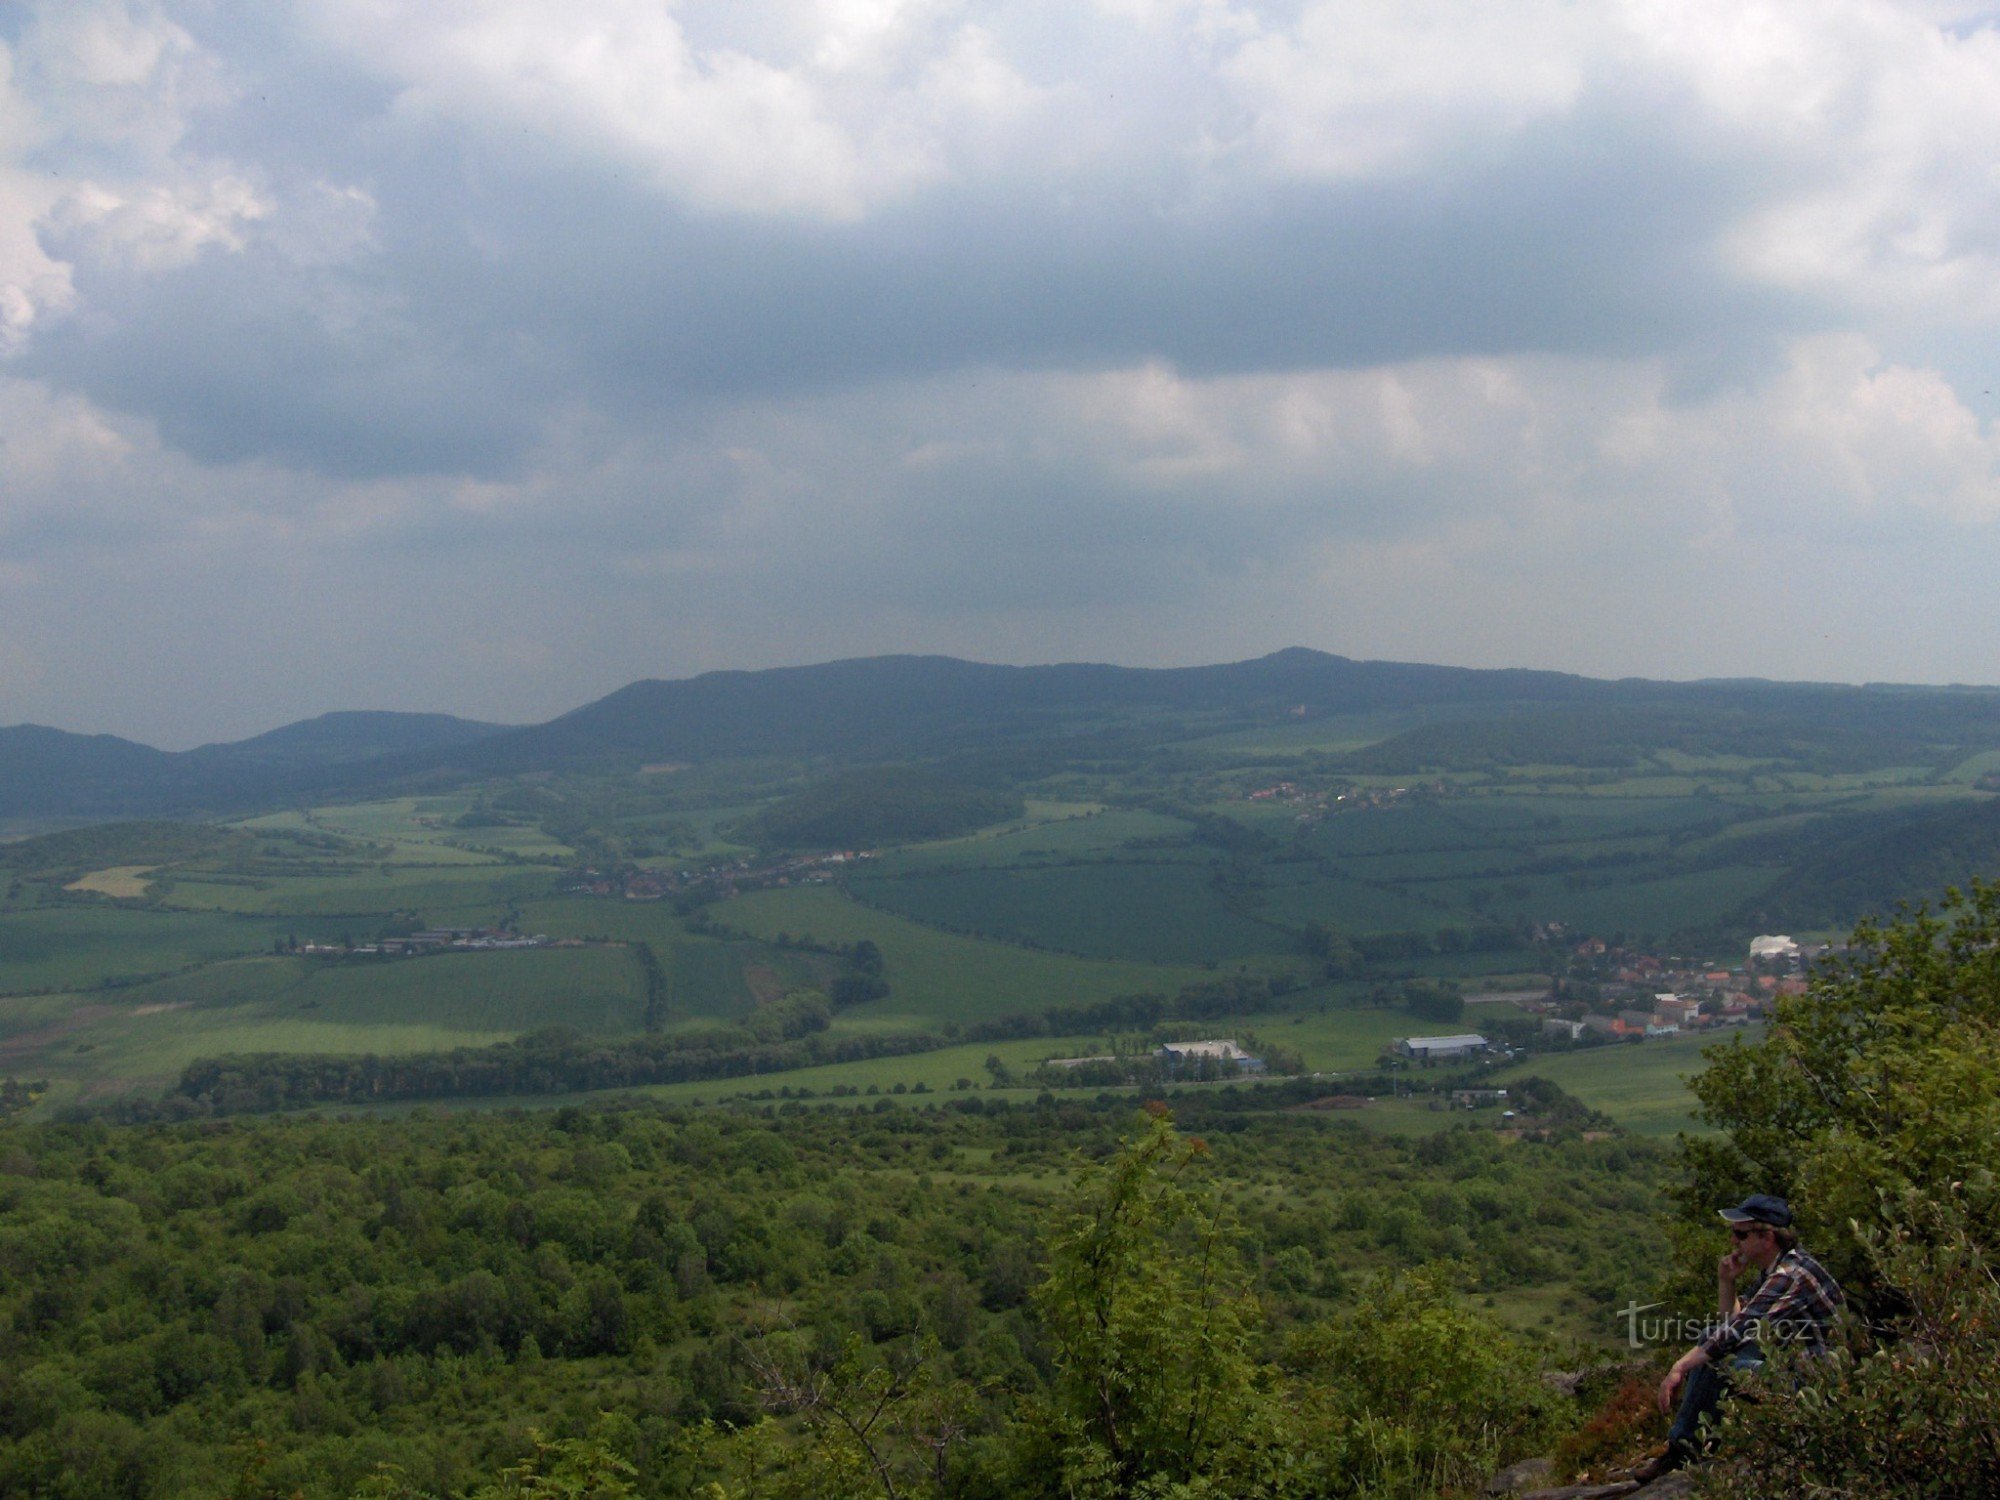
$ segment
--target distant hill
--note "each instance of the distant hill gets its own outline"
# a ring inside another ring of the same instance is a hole
[[[1348,754],[1344,765],[1356,773],[1418,776],[1427,771],[1472,771],[1513,766],[1559,764],[1608,769],[1633,767],[1664,751],[1702,758],[1729,757],[1779,762],[1796,769],[1830,773],[1957,762],[1970,746],[2000,744],[2000,693],[1988,690],[1865,687],[1737,682],[1673,684],[1629,680],[1614,684],[1595,702],[1542,707],[1517,704],[1500,716],[1462,715],[1423,725]]]
[[[1315,716],[1436,705],[1556,704],[1591,698],[1615,686],[1558,673],[1469,669],[1358,661],[1294,647],[1259,659],[1234,664],[1172,669],[1136,669],[1101,665],[999,666],[931,656],[886,656],[756,672],[716,672],[685,680],[638,682],[543,725],[495,736],[448,760],[488,772],[545,769],[587,761],[641,758],[692,760],[761,755],[805,755],[878,760],[933,755],[1006,741],[1083,736],[1158,714],[1278,713],[1298,707]]]
[[[168,752],[108,735],[80,735],[33,724],[0,729],[0,818],[84,820],[236,810],[273,799],[368,779],[365,768],[468,743],[496,732],[496,727],[436,714],[358,712],[327,714],[241,742],[209,745],[185,752]]]
[[[188,754],[231,766],[268,765],[327,766],[391,755],[437,750],[467,744],[503,732],[504,726],[466,720],[443,714],[344,710],[297,722],[242,741],[204,746]]]
[[[758,757],[808,758],[826,767],[949,759],[1001,764],[1007,756],[1158,748],[1189,737],[1287,720],[1389,712],[1429,721],[1348,757],[1352,772],[1399,775],[1547,762],[1616,768],[1668,751],[1740,756],[1818,770],[1945,766],[1978,749],[2000,748],[2000,691],[1775,683],[1608,681],[1550,672],[1365,662],[1297,647],[1245,662],[1161,670],[1086,664],[1010,667],[935,656],[892,656],[635,683],[541,725],[509,729],[430,714],[334,713],[250,739],[174,754],[106,736],[78,736],[30,725],[0,732],[0,817],[111,818],[233,810],[310,792],[453,782],[523,772]]]

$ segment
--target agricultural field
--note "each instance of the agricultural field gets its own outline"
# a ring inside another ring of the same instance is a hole
[[[174,913],[93,903],[17,907],[0,911],[0,994],[83,988],[126,982],[232,956],[269,951],[284,930],[281,924],[221,913]]]
[[[497,864],[464,871],[402,865],[371,866],[344,874],[317,874],[292,877],[165,877],[156,883],[157,900],[167,907],[281,917],[298,916],[377,918],[400,912],[420,912],[428,922],[457,925],[495,925],[516,901],[549,890],[550,872],[524,872],[515,867]]]
[[[1637,1134],[1663,1136],[1702,1130],[1686,1080],[1705,1066],[1704,1050],[1711,1045],[1729,1045],[1726,1038],[1689,1036],[1611,1045],[1536,1058],[1502,1071],[1494,1080],[1497,1085],[1528,1076],[1543,1076]],[[1753,1027],[1739,1034],[1752,1041],[1761,1030]]]
[[[806,936],[820,942],[850,944],[867,938],[881,947],[891,994],[842,1013],[839,1025],[940,1024],[949,1020],[971,1021],[1057,1006],[1073,1006],[1141,992],[1171,992],[1208,974],[1199,966],[1084,959],[947,933],[861,904],[825,886],[756,893],[717,907],[717,918],[765,940]]]
[[[598,948],[450,954],[386,961],[265,957],[224,962],[149,983],[79,994],[0,998],[0,1074],[50,1079],[54,1102],[166,1085],[195,1058],[230,1052],[402,1053],[489,1045],[549,1026],[569,1026],[586,1033],[620,1036],[640,1029],[644,1006],[643,980],[628,949]]]
[[[1177,964],[1234,961],[1291,947],[1285,935],[1230,910],[1206,866],[1183,863],[1100,862],[1035,869],[952,871],[921,878],[856,879],[851,885],[858,899],[946,930],[1023,942],[1094,958]]]

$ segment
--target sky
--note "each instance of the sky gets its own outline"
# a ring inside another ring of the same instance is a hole
[[[2000,13],[1940,0],[565,0],[8,0],[0,4],[0,717],[186,747],[342,708],[420,709],[531,723],[634,680],[909,650],[1005,662],[1215,663],[1300,644],[1355,657],[1642,676],[2000,682]]]

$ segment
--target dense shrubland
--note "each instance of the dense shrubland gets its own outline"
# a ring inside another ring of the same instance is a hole
[[[990,1109],[975,1094],[934,1110],[679,1114],[639,1108],[389,1120],[270,1119],[163,1126],[14,1126],[0,1133],[0,1492],[85,1496],[331,1495],[465,1492],[513,1465],[630,1464],[632,1494],[884,1494],[871,1444],[902,1495],[1024,1495],[1032,1474],[1105,1474],[1099,1494],[1144,1473],[1235,1494],[1239,1459],[1272,1495],[1336,1493],[1327,1453],[1383,1454],[1383,1493],[1416,1494],[1538,1430],[1548,1413],[1460,1375],[1535,1362],[1472,1303],[1508,1289],[1620,1299],[1644,1279],[1633,1259],[1664,1153],[1623,1141],[1514,1143],[1468,1128],[1402,1141],[1318,1117],[1189,1105],[1185,1123],[1205,1151],[1156,1120],[1134,1134],[1130,1102]],[[1198,1325],[1153,1313],[1218,1305],[1203,1334],[1234,1416],[1171,1446],[1156,1434],[1112,1459],[1077,1403],[1083,1347],[1061,1299],[1096,1274],[1113,1318],[1134,1331],[1126,1366],[1168,1378],[1147,1338],[1191,1340]],[[1360,1392],[1393,1390],[1418,1348],[1367,1311],[1399,1296],[1433,1343],[1466,1349],[1423,1414]],[[1091,1237],[1121,1193],[1133,1219],[1109,1264]],[[1340,1385],[1339,1371],[1366,1367],[1375,1387]],[[1481,1413],[1462,1433],[1448,1411]]]

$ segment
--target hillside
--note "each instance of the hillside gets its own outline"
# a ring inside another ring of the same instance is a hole
[[[1473,669],[1365,661],[1295,647],[1245,662],[1164,670],[1081,664],[1014,667],[929,656],[892,656],[635,683],[541,725],[509,729],[434,714],[332,713],[242,741],[173,754],[119,739],[30,726],[0,730],[0,818],[72,820],[251,810],[305,793],[450,786],[492,776],[764,759],[806,759],[825,766],[958,758],[1000,768],[1165,748],[1204,737],[1373,716],[1380,728],[1337,761],[1349,773],[1405,776],[1561,764],[1606,771],[1660,764],[1659,756],[1733,757],[1818,774],[1916,767],[1938,772],[1972,754],[2000,747],[2000,690],[1742,682],[1604,681],[1551,672]]]
[[[82,735],[32,724],[0,729],[0,818],[79,821],[239,810],[302,793],[369,781],[376,768],[489,736],[497,727],[437,714],[356,712],[327,714],[239,742],[206,745],[190,751],[172,753],[108,735]]]

